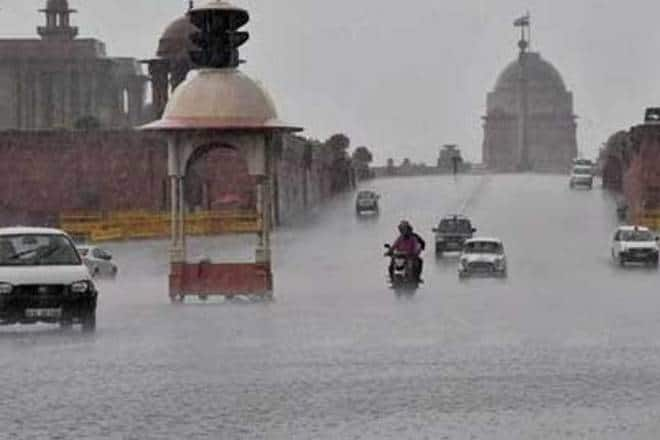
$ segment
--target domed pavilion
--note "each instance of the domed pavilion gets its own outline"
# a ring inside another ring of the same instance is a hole
[[[484,128],[483,159],[490,169],[497,172],[539,172],[564,173],[569,170],[572,159],[577,156],[576,119],[573,109],[573,95],[567,88],[561,75],[553,65],[542,58],[539,53],[526,51],[527,46],[525,41],[521,41],[521,52],[519,58],[508,65],[498,77],[494,90],[487,96],[487,114],[484,118]]]

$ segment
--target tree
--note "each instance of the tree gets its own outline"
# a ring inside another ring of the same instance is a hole
[[[330,151],[332,158],[333,191],[338,192],[349,189],[353,184],[353,177],[354,175],[352,165],[347,151],[350,146],[350,139],[345,134],[335,134],[328,139],[325,144]]]
[[[353,153],[353,160],[359,163],[364,164],[371,164],[373,161],[373,155],[368,148],[364,146],[359,146],[361,147],[357,147]]]
[[[349,149],[350,145],[350,138],[343,134],[334,134],[326,141],[326,145],[332,150],[334,160],[344,160],[348,158],[347,150]]]
[[[363,146],[359,146],[353,153],[352,157],[354,165],[356,169],[358,179],[363,180],[371,178],[372,176],[369,166],[373,161],[373,156],[367,147]]]

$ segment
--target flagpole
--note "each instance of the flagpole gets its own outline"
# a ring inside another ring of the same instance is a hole
[[[527,15],[528,31],[528,40],[529,46],[531,49],[532,39],[532,34],[531,19],[531,15],[529,11],[527,11]]]

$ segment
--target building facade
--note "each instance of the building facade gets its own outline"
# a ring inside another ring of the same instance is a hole
[[[524,171],[562,173],[568,172],[572,161],[577,155],[576,117],[573,110],[573,95],[567,88],[561,75],[554,66],[542,58],[539,53],[522,50],[519,59],[511,63],[499,76],[495,88],[487,97],[487,114],[484,118],[483,162],[492,170],[498,172],[515,172]]]
[[[70,8],[67,0],[48,0],[45,9],[41,10],[45,17],[45,25],[36,28],[40,38],[28,39],[0,39],[0,130],[32,130],[62,128],[74,128],[79,125],[93,123],[105,128],[133,127],[142,123],[150,116],[145,113],[145,92],[148,79],[142,72],[140,64],[133,58],[112,58],[107,56],[104,43],[95,39],[77,39],[78,28],[71,26],[71,15],[77,11]]]

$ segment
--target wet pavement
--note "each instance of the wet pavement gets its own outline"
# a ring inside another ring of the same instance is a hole
[[[92,337],[47,326],[0,328],[0,439],[554,439],[652,439],[660,437],[660,273],[646,268],[620,269],[609,260],[609,247],[616,221],[614,201],[601,191],[569,191],[567,177],[522,175],[382,179],[367,185],[383,194],[381,216],[357,220],[351,195],[335,200],[298,226],[279,230],[275,238],[277,301],[267,304],[206,304],[170,305],[166,293],[167,243],[151,242],[110,245],[121,271],[118,280],[100,282],[99,329]],[[427,251],[424,286],[413,297],[399,298],[386,286],[383,244],[393,239],[398,220],[408,218],[433,247],[431,229],[442,215],[465,210],[483,235],[503,238],[509,261],[509,279],[458,281],[456,257],[438,261]],[[191,254],[248,258],[243,238],[195,241]]]

